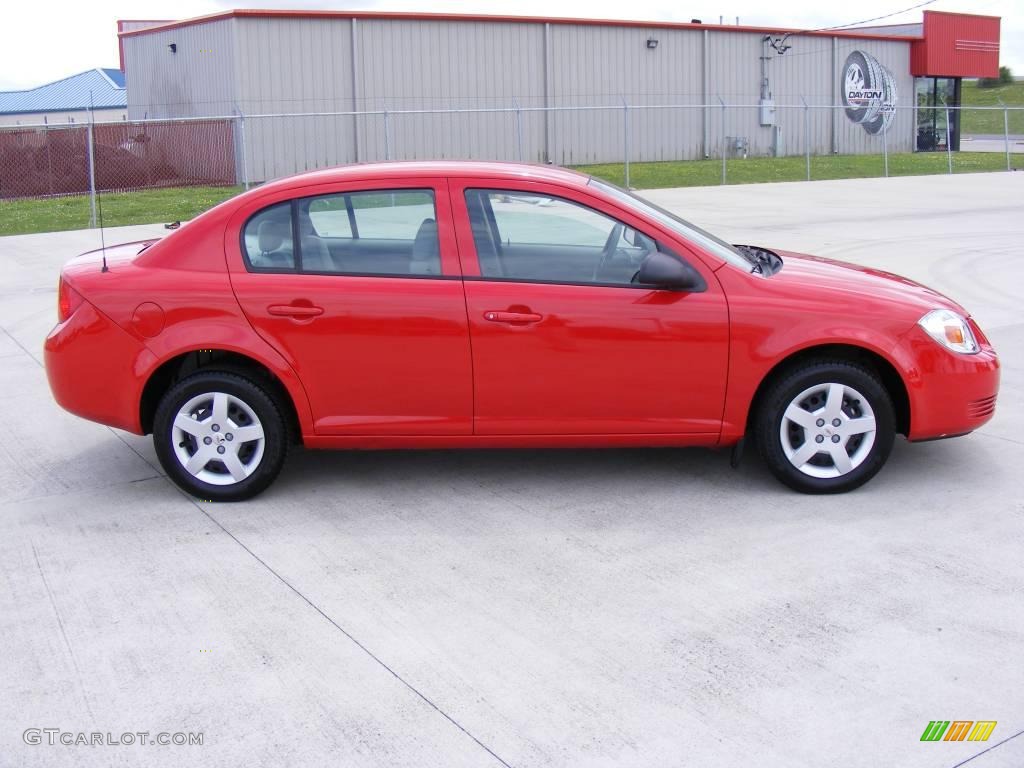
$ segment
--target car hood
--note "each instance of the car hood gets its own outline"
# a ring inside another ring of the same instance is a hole
[[[783,269],[766,279],[797,288],[805,293],[826,294],[833,300],[845,298],[853,305],[866,299],[875,302],[883,302],[922,314],[932,309],[945,308],[966,315],[965,310],[953,300],[934,290],[912,280],[890,272],[806,254],[774,250],[784,261]]]

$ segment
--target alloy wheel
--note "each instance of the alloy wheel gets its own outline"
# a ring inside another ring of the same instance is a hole
[[[783,452],[790,463],[803,474],[817,478],[834,478],[847,475],[863,463],[874,445],[877,428],[875,415],[867,398],[851,386],[834,382],[817,384],[802,391],[791,401],[784,412],[779,431]]]
[[[252,475],[260,465],[265,450],[265,435],[263,426],[253,408],[239,397],[223,392],[209,392],[192,397],[180,407],[174,419],[171,432],[174,454],[181,466],[192,476],[206,483],[223,486],[238,483]]]

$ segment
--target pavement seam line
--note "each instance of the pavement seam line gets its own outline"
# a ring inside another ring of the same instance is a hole
[[[44,367],[42,362],[38,359],[15,337],[4,327],[0,325],[0,330],[26,354],[32,360],[40,367]]]
[[[438,705],[413,685],[346,630],[309,598],[256,554],[206,510],[190,497],[186,496],[187,500],[216,525],[245,551],[283,584],[292,591],[381,667],[485,751],[506,768],[513,767]]]
[[[1019,445],[1024,445],[1024,441],[1017,440],[1015,439],[989,433],[983,431],[979,431],[975,433],[979,436],[1000,440],[1014,444]]]
[[[1024,729],[1014,734],[991,746],[986,749],[979,752],[950,767],[952,768],[958,768],[988,752],[989,752],[1006,743],[1024,734]]]
[[[506,768],[513,767],[503,759],[459,722],[446,712],[442,708],[403,677],[344,628],[241,541],[218,520],[182,489],[177,488],[167,476],[159,475],[191,504],[219,528],[271,574],[312,608],[375,662],[389,673],[398,681]],[[157,471],[150,461],[111,429],[115,436],[147,464]]]
[[[133,484],[163,477],[163,475],[157,474],[130,480],[119,480],[109,483],[77,489],[81,492],[100,492],[116,488],[120,486]],[[62,496],[68,493],[67,488],[50,493],[46,493],[35,495],[31,495],[7,499],[4,503],[30,504],[42,500],[51,499]]]
[[[65,629],[64,623],[39,558],[35,543],[30,541],[31,547],[38,571],[57,621],[59,629],[76,673],[76,678],[83,701],[92,721],[96,723],[96,718],[91,708],[82,678],[82,674]]]

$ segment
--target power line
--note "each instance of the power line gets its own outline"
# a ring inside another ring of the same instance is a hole
[[[822,31],[837,30],[860,25],[893,17],[912,10],[932,4],[937,0],[927,0],[925,1],[903,9],[880,16],[846,24],[823,28],[815,31]]]
[[[791,48],[786,43],[791,36],[811,32],[838,31],[889,18],[932,4],[938,0],[924,0],[924,1],[903,9],[880,16],[845,24],[809,30],[803,30],[796,32],[789,32],[777,38],[767,35],[764,39],[768,41],[772,48],[781,55]]]

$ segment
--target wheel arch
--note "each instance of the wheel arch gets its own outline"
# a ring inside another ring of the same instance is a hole
[[[905,436],[910,433],[911,409],[909,393],[905,382],[894,364],[881,354],[868,348],[852,344],[830,343],[803,348],[788,355],[777,362],[763,377],[757,387],[751,400],[747,415],[746,430],[749,433],[764,393],[772,383],[795,367],[816,359],[833,360],[858,363],[877,374],[892,401],[896,420],[896,432]]]
[[[198,371],[221,371],[233,373],[249,378],[266,387],[282,408],[289,433],[290,442],[301,443],[302,431],[297,408],[291,393],[279,376],[266,364],[252,357],[235,351],[216,348],[204,348],[181,352],[164,361],[151,372],[142,390],[139,408],[140,422],[143,434],[150,434],[153,429],[154,417],[161,398],[176,382]]]

